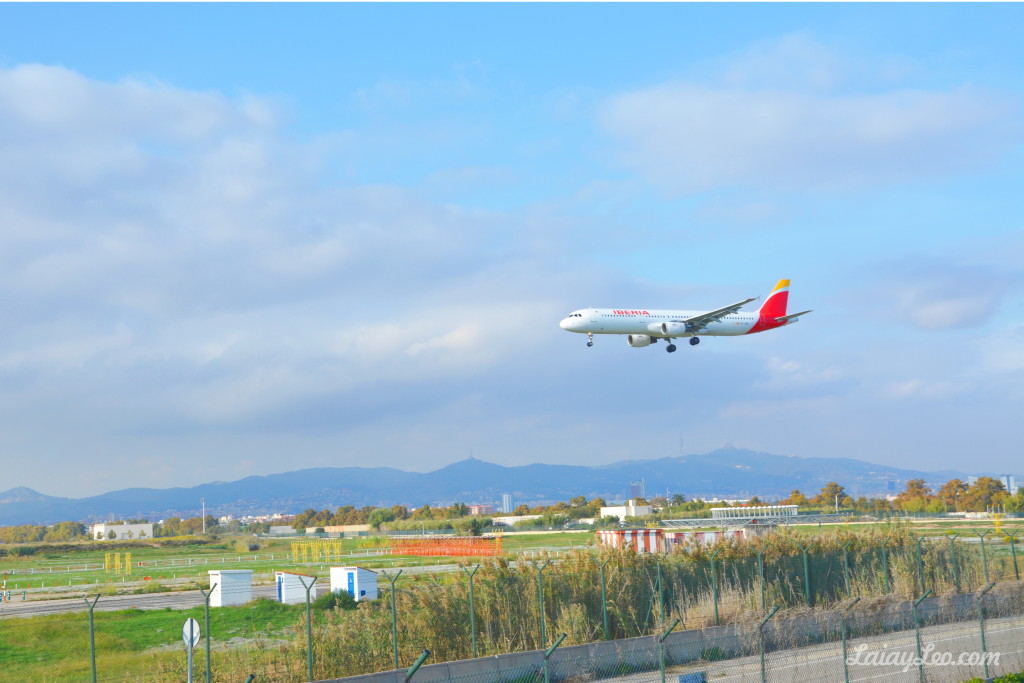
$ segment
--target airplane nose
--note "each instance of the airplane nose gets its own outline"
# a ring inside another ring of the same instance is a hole
[[[568,330],[571,323],[570,324],[569,318],[565,318],[559,322],[559,324],[562,330]]]

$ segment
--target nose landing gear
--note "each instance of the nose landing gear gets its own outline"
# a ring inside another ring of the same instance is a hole
[[[689,341],[690,346],[695,346],[700,343],[700,339],[697,337],[692,337]]]
[[[593,334],[591,333],[587,333],[588,338],[587,347],[592,347],[593,345]]]

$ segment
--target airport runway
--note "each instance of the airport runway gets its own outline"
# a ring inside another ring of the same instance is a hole
[[[158,593],[100,596],[93,611],[115,611],[128,609],[155,610],[168,608],[175,609],[187,609],[204,605],[204,598],[198,589]],[[12,592],[13,601],[0,603],[0,618],[25,617],[74,612],[88,612],[88,606],[82,596],[88,595],[90,602],[96,594],[80,593],[75,597],[64,597],[47,599],[37,596],[23,601],[19,592]],[[444,565],[428,565],[389,569],[389,573],[402,568],[402,576],[415,574],[452,572],[458,570],[458,564]],[[253,585],[253,597],[275,598],[276,586],[272,584]],[[316,595],[322,594],[328,589],[330,581],[328,577],[320,577],[315,587]]]

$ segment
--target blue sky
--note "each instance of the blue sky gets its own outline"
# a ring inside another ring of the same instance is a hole
[[[0,438],[6,483],[76,497],[129,486],[180,486],[316,466],[381,465],[424,471],[472,455],[503,464],[608,462],[704,452],[727,444],[798,456],[849,457],[912,468],[1024,474],[1018,449],[1024,435],[1024,258],[1021,6],[1017,4],[730,4],[336,4],[1,5],[0,10],[0,387]],[[710,308],[768,292],[781,277],[792,278],[791,307],[816,311],[794,327],[741,339],[711,339],[673,355],[602,337],[591,350],[556,322],[579,307]]]

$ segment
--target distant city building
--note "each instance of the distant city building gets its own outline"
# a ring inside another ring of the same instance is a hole
[[[153,536],[153,523],[127,524],[98,523],[93,525],[89,529],[89,534],[91,538],[98,540],[118,540],[151,539]]]
[[[506,493],[502,495],[502,499],[501,512],[507,514],[511,514],[514,509],[513,504],[513,500],[511,494]]]
[[[492,514],[494,511],[494,505],[468,505],[469,514],[475,516]]]
[[[645,490],[645,483],[643,479],[639,481],[633,482],[630,483],[629,492],[629,498],[632,499],[642,498],[646,499]]]
[[[652,514],[654,508],[649,505],[637,505],[635,499],[629,499],[625,505],[617,506],[600,507],[600,517],[615,516],[622,522],[627,517],[638,517]]]
[[[1014,475],[1003,474],[1005,475],[1000,476],[998,480],[1002,481],[1007,491],[1012,495],[1016,495],[1019,488],[1016,483]]]

